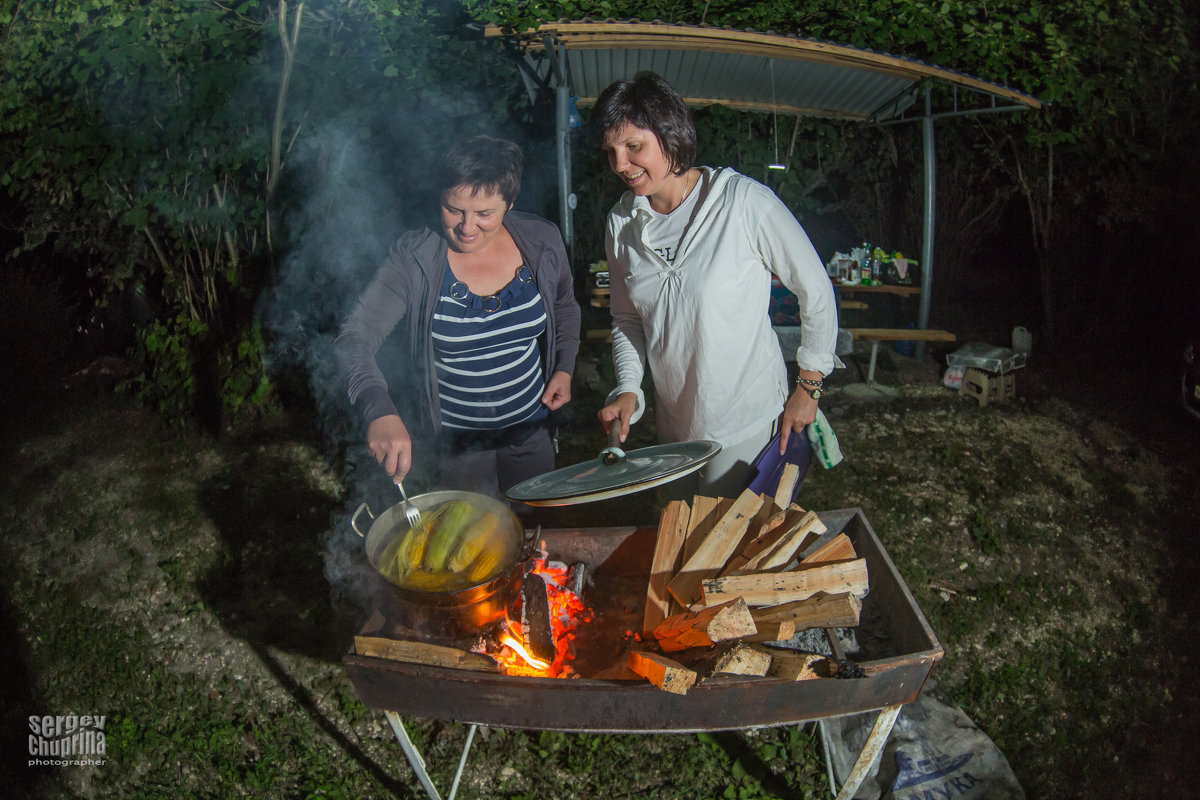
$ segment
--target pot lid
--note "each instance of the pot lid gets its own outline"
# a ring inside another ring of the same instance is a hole
[[[525,481],[509,489],[507,495],[508,499],[534,506],[559,506],[577,504],[626,495],[662,484],[686,475],[699,469],[721,450],[721,444],[708,440],[693,441],[650,446],[626,453],[614,444],[605,448],[597,458],[580,464],[555,470]]]

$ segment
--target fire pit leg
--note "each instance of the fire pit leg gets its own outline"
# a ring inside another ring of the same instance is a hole
[[[836,800],[851,800],[881,754],[900,711],[903,705],[897,705],[882,709],[875,722],[874,726],[845,782],[837,793]],[[831,791],[835,786],[833,771],[824,725],[821,729],[829,773]]]
[[[442,800],[429,775],[423,758],[407,734],[400,717],[395,711],[386,710],[385,714],[414,772],[431,800]],[[471,745],[478,725],[473,723],[469,727],[467,737],[448,799],[454,800]]]
[[[449,800],[454,800],[458,789],[461,777],[474,736],[478,727],[474,722],[469,727],[467,737],[448,799]]]

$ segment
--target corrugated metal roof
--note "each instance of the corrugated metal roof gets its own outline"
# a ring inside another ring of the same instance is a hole
[[[1035,97],[982,79],[912,59],[795,36],[701,26],[632,21],[625,22],[584,20],[547,23],[519,35],[493,26],[485,30],[486,36],[510,38],[527,51],[545,50],[548,44],[566,61],[571,92],[581,106],[590,105],[607,85],[646,69],[659,73],[693,106],[720,104],[741,110],[770,111],[864,121],[881,121],[898,116],[915,101],[914,88],[924,80],[939,81],[984,97],[986,102],[1001,101],[1033,109],[1042,105]]]

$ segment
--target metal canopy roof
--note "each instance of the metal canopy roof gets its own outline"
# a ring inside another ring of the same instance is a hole
[[[719,104],[741,110],[793,114],[861,121],[880,121],[897,117],[916,101],[915,87],[923,80],[937,81],[983,96],[992,106],[1001,101],[1021,107],[1038,108],[1041,104],[1036,98],[1004,86],[919,61],[808,38],[702,26],[584,20],[547,23],[518,35],[491,25],[484,35],[511,39],[527,53],[546,52],[564,57],[566,81],[579,106],[589,106],[612,81],[629,78],[642,69],[660,73],[693,107]],[[526,59],[526,66],[542,81],[548,81],[552,59]]]
[[[532,101],[542,89],[555,91],[560,223],[569,253],[574,254],[573,213],[576,202],[571,187],[569,117],[572,97],[579,106],[590,106],[611,82],[630,78],[640,70],[651,70],[662,76],[693,106],[723,105],[740,110],[823,117],[864,123],[891,124],[910,120],[922,122],[925,191],[919,328],[928,328],[934,257],[935,196],[934,120],[945,117],[1042,108],[1037,97],[962,73],[912,59],[797,36],[711,27],[636,21],[587,20],[546,23],[521,33],[489,25],[484,36],[503,39],[518,48],[520,72]],[[954,91],[938,94],[938,103],[949,102],[950,107],[934,113],[933,84],[947,85]],[[904,113],[915,106],[923,88],[924,101],[911,117]]]

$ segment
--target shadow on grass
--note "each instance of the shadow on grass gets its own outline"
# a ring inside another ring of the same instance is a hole
[[[765,796],[782,798],[795,796],[796,790],[782,776],[775,774],[749,744],[743,735],[733,732],[719,732],[712,735],[713,739],[726,754],[732,763],[740,765],[747,775],[756,780],[761,787]]]
[[[382,786],[403,797],[408,787],[389,774],[324,715],[310,691],[293,677],[272,651],[279,650],[339,664],[355,633],[354,621],[338,614],[331,600],[331,587],[327,579],[324,541],[330,528],[331,508],[328,495],[309,486],[290,459],[249,447],[247,456],[229,471],[208,482],[201,490],[201,502],[220,531],[223,552],[220,564],[197,583],[205,603],[229,634],[246,642],[290,697],[331,740]]]
[[[0,781],[10,797],[35,797],[37,787],[47,784],[53,768],[35,768],[25,766],[28,750],[27,740],[30,730],[27,718],[32,715],[59,714],[68,713],[63,709],[47,709],[31,688],[34,684],[26,665],[24,639],[17,626],[6,587],[0,594],[0,668],[4,677],[4,690],[0,697],[0,746],[6,756],[0,760]]]

